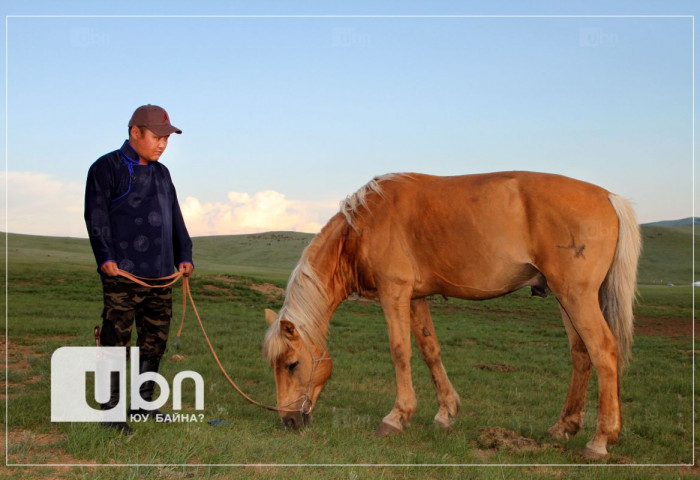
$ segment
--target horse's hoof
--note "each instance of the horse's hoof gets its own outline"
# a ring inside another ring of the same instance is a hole
[[[452,429],[453,425],[454,422],[450,421],[446,422],[434,421],[434,425],[441,429],[442,430],[448,430]]]
[[[444,430],[448,430],[451,429],[455,421],[448,416],[447,417],[447,418],[437,415],[434,419],[434,425]]]
[[[376,430],[374,435],[382,437],[391,435],[396,434],[401,432],[401,429],[396,428],[396,427],[384,422],[382,422]]]
[[[548,430],[548,434],[555,439],[559,440],[568,441],[569,439],[569,434],[566,430],[561,424],[557,423],[552,427]]]
[[[607,459],[610,456],[605,448],[601,449],[603,450],[591,448],[590,446],[586,446],[581,455],[587,460],[594,461],[598,461]]]

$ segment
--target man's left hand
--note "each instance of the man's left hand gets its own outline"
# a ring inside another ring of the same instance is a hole
[[[188,277],[191,275],[194,269],[194,265],[190,263],[184,262],[179,265],[179,272],[183,274],[183,276]]]

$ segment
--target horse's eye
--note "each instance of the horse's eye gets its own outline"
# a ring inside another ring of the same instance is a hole
[[[288,368],[290,372],[294,372],[299,363],[300,362],[296,361],[288,365]]]

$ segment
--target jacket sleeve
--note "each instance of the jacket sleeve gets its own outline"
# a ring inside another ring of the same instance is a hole
[[[194,265],[192,250],[193,245],[185,224],[174,187],[173,185],[173,204],[172,208],[173,230],[173,249],[175,266],[177,267],[182,263],[190,263]]]
[[[89,169],[86,183],[84,216],[91,245],[98,267],[109,261],[115,261],[114,249],[109,214],[113,185],[112,176],[106,163],[97,161]]]

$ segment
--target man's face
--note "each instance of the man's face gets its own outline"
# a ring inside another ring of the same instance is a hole
[[[131,134],[129,142],[132,147],[139,155],[141,164],[145,165],[151,162],[157,162],[167,147],[169,136],[158,136],[147,128],[141,129],[137,127],[132,127]]]

